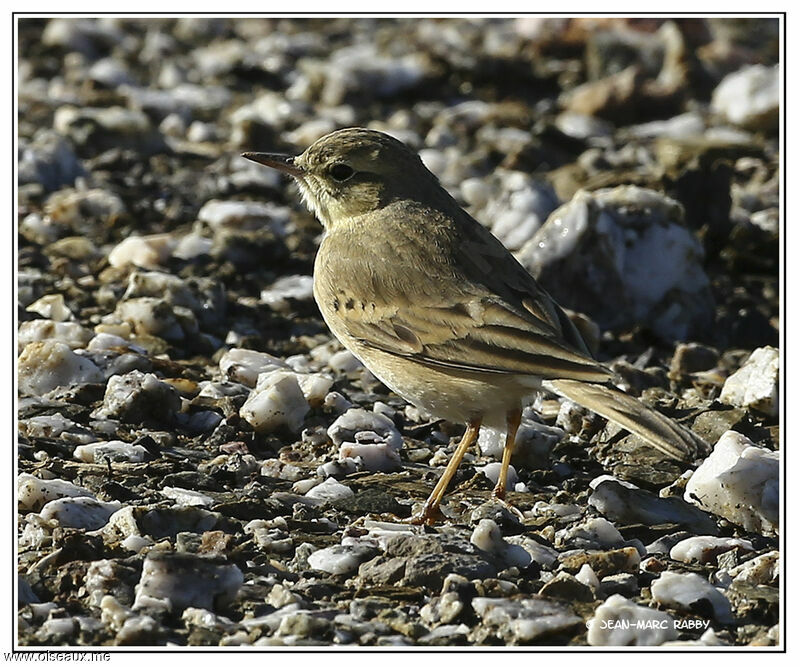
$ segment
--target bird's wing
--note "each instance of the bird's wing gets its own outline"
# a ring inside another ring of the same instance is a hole
[[[336,281],[337,321],[347,334],[365,345],[427,364],[477,372],[498,373],[602,382],[612,377],[612,373],[591,358],[580,335],[564,313],[497,240],[475,222],[471,222],[480,229],[458,234],[458,244],[446,243],[436,246],[435,239],[401,238],[400,234],[392,234],[392,249],[385,248],[372,255],[350,252],[347,266],[339,266],[340,274]],[[383,269],[382,260],[390,251],[392,255],[391,271]],[[364,276],[369,276],[369,285],[360,295],[358,285],[365,285]],[[442,248],[450,248],[454,255],[442,256]],[[353,278],[341,275],[341,271],[353,272]]]

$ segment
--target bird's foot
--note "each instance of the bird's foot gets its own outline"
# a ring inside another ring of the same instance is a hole
[[[438,505],[430,505],[426,502],[422,507],[421,511],[402,521],[404,523],[414,525],[427,525],[431,526],[439,521],[445,519]]]
[[[524,521],[524,516],[522,512],[508,501],[505,498],[505,490],[500,494],[496,493],[497,489],[492,492],[492,497],[495,501],[520,520],[521,522]]]

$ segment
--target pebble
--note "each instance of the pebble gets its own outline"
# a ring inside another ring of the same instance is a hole
[[[767,553],[756,556],[733,568],[728,572],[734,582],[755,586],[762,585],[770,585],[776,583],[780,574],[780,555],[778,551],[774,550]]]
[[[736,407],[746,408],[775,417],[778,413],[778,385],[780,361],[779,351],[775,347],[767,346],[754,350],[742,367],[726,379],[720,395],[720,401]]]
[[[280,278],[268,288],[261,291],[260,299],[274,310],[281,312],[288,312],[292,301],[309,301],[312,297],[313,277],[305,275],[291,275]]]
[[[47,479],[40,479],[27,473],[20,473],[17,478],[17,500],[20,507],[30,511],[37,511],[49,501],[66,497],[76,497],[83,496],[91,498],[96,497],[88,489],[59,478]]]
[[[319,484],[310,489],[305,495],[307,498],[328,503],[334,503],[340,500],[353,497],[355,494],[350,488],[334,479],[333,477],[329,477]]]
[[[135,591],[134,610],[145,610],[177,612],[192,607],[207,609],[223,608],[234,599],[244,580],[242,572],[236,565],[227,563],[221,559],[204,557],[185,553],[175,553],[150,551],[144,561],[141,577]]]
[[[18,163],[19,184],[23,185],[29,183],[40,184],[45,192],[51,192],[63,186],[71,186],[78,177],[84,176],[86,172],[71,143],[59,133],[49,130],[38,132],[32,141],[20,139]]]
[[[475,470],[482,473],[493,485],[497,484],[500,476],[500,471],[502,466],[500,462],[492,462]],[[518,481],[517,473],[513,465],[509,465],[506,476],[507,488],[514,488]]]
[[[584,563],[575,575],[575,579],[593,590],[597,590],[600,585],[600,581],[592,568],[588,563]]]
[[[521,423],[516,435],[512,457],[521,464],[527,465],[533,462],[539,463],[548,457],[552,449],[561,439],[565,433],[562,429],[543,424],[523,415]],[[490,427],[483,427],[479,433],[478,445],[483,455],[501,458],[504,447],[506,435],[504,431]]]
[[[368,544],[357,544],[353,545],[336,545],[315,551],[308,558],[309,567],[335,575],[344,575],[353,573],[357,570],[361,563],[365,562],[377,555],[377,548]]]
[[[112,249],[108,256],[109,263],[112,267],[123,268],[130,266],[135,266],[147,269],[157,269],[163,266],[171,255],[176,245],[175,237],[171,234],[154,234],[143,236],[131,236],[125,239]]]
[[[226,378],[250,387],[255,387],[259,377],[263,373],[267,373],[280,369],[288,369],[287,365],[282,359],[266,353],[239,348],[229,350],[220,358],[219,365],[221,371]]]
[[[100,383],[104,381],[103,375],[92,361],[73,352],[68,345],[62,342],[46,340],[28,343],[20,355],[18,361],[18,374],[19,390],[30,395],[40,396],[62,386],[86,383]]]
[[[716,444],[711,454],[693,474],[687,483],[684,495],[685,500],[745,528],[766,535],[775,535],[778,529],[779,515],[779,454],[756,446],[745,436],[734,431],[726,431]]]
[[[626,541],[614,525],[606,519],[601,517],[592,517],[581,523],[556,532],[556,545],[569,545],[575,548],[595,549],[600,548],[609,548],[619,546]]]
[[[727,598],[716,588],[705,579],[695,573],[680,573],[665,571],[651,584],[651,592],[654,601],[669,607],[695,613],[705,617],[711,616],[720,622],[727,623],[732,622],[731,605]],[[708,605],[707,611],[697,604],[701,601]]]
[[[587,641],[590,646],[660,646],[666,641],[677,639],[678,635],[673,618],[669,614],[637,604],[618,594],[612,595],[598,607],[588,625]]]
[[[180,317],[177,309],[172,307],[164,299],[153,297],[141,297],[128,299],[119,303],[115,311],[114,315],[118,320],[129,324],[138,335],[158,336],[166,340],[177,341],[183,340],[187,333],[183,325],[188,323],[185,318]],[[196,330],[197,326],[195,322],[187,328]]]
[[[161,494],[174,501],[176,505],[183,506],[194,506],[209,507],[214,504],[214,499],[207,495],[197,491],[175,487],[166,486],[161,489]]]
[[[73,455],[75,459],[89,463],[101,463],[107,461],[136,463],[144,461],[148,455],[146,447],[116,440],[111,441],[102,441],[76,447]]]
[[[31,304],[26,307],[26,311],[38,314],[47,320],[55,322],[65,322],[69,320],[73,317],[72,313],[66,305],[62,294],[49,294],[41,297]]]
[[[780,71],[778,66],[750,65],[728,75],[719,84],[712,93],[711,107],[713,111],[722,115],[733,124],[752,129],[771,129],[777,126],[780,103]]]
[[[381,442],[373,443],[351,443],[343,442],[339,449],[339,461],[345,461],[355,459],[359,461],[359,467],[372,472],[394,472],[402,469],[402,462],[396,449],[389,444]]]
[[[112,514],[121,508],[121,504],[117,502],[103,502],[91,497],[78,496],[74,497],[65,497],[47,502],[42,508],[39,514],[43,520],[55,520],[61,527],[91,530],[96,530],[105,526]]]
[[[480,519],[470,538],[470,542],[478,548],[497,557],[508,566],[524,568],[528,566],[532,560],[531,554],[526,549],[519,545],[506,542],[496,522],[491,519]]]
[[[541,640],[550,635],[557,634],[584,623],[581,617],[574,614],[566,604],[539,598],[524,598],[520,600],[510,600],[482,597],[475,597],[471,602],[471,606],[484,624],[493,629],[499,638],[515,643]]]
[[[590,484],[593,490],[588,503],[611,520],[629,523],[642,523],[646,525],[656,525],[666,523],[675,523],[685,526],[690,530],[703,534],[714,534],[718,531],[713,519],[687,502],[677,497],[660,498],[629,483],[624,483],[606,476],[594,479]]]
[[[358,440],[358,434],[362,432],[371,432],[376,435],[378,439],[396,451],[400,450],[403,444],[403,438],[392,420],[384,415],[358,408],[351,408],[333,422],[327,431],[329,438],[337,445]]]
[[[268,203],[241,201],[232,201],[210,200],[203,205],[198,213],[198,220],[207,223],[214,231],[223,228],[230,228],[246,230],[258,230],[266,226],[279,235],[285,233],[284,229],[289,219],[289,212],[287,208]]]
[[[300,431],[305,417],[310,407],[298,383],[297,375],[291,371],[283,370],[276,370],[259,375],[257,384],[239,411],[240,416],[251,425],[257,433],[270,433],[281,427],[285,427],[296,433]]]
[[[123,375],[114,375],[108,380],[102,406],[92,413],[94,417],[102,419],[118,419],[125,422],[134,423],[151,420],[170,421],[181,406],[180,397],[175,389],[152,374],[135,370]]]
[[[747,540],[732,538],[722,538],[706,536],[695,536],[683,540],[673,546],[669,553],[671,559],[687,563],[693,562],[708,563],[715,563],[718,555],[734,549],[742,552],[753,551],[753,544]]]
[[[43,319],[39,319],[21,323],[18,332],[18,344],[21,350],[27,344],[38,341],[51,340],[64,343],[73,349],[84,348],[93,336],[92,332],[78,324],[73,322],[60,322]]]

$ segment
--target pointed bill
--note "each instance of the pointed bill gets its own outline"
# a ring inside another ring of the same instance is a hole
[[[295,157],[282,154],[254,152],[246,152],[241,155],[247,159],[283,172],[295,177],[302,177],[304,174],[303,170],[294,164]]]

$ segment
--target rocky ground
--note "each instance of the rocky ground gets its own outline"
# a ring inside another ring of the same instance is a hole
[[[770,646],[779,642],[778,205],[778,24],[770,20],[546,19],[532,16],[518,19],[24,19],[19,22],[18,497],[19,645],[599,645]],[[428,494],[464,426],[436,421],[392,394],[330,336],[311,297],[310,277],[321,230],[283,177],[239,157],[241,150],[297,152],[335,128],[358,125],[381,129],[407,142],[474,216],[489,227],[573,314],[599,358],[616,368],[624,387],[701,434],[715,449],[702,463],[679,465],[573,404],[541,395],[525,413],[512,464],[512,511],[489,500],[503,434],[485,431],[462,465],[444,505],[446,520],[431,529],[401,523]]]

